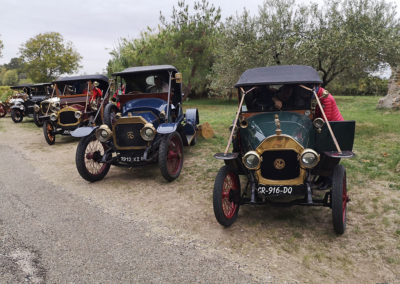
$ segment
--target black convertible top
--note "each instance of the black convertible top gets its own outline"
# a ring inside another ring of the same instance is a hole
[[[103,75],[96,74],[94,75],[82,75],[78,76],[62,77],[57,78],[53,83],[67,82],[74,81],[86,80],[87,81],[91,80],[94,81],[94,80],[103,82],[108,83],[108,79],[107,77]]]
[[[241,76],[238,81],[235,85],[235,87],[248,86],[262,85],[269,84],[288,84],[309,83],[313,83],[317,84],[322,83],[317,71],[313,68],[309,66],[301,65],[278,65],[276,66],[262,67],[250,69],[246,70]]]
[[[9,87],[12,89],[16,89],[29,88],[33,86],[35,84],[22,84],[18,85]]]
[[[53,83],[47,82],[49,83],[36,83],[31,86],[32,87],[48,86],[49,86]]]
[[[174,66],[170,65],[153,65],[149,66],[144,66],[130,67],[122,71],[111,74],[115,76],[118,75],[122,75],[132,73],[150,72],[157,71],[173,71],[177,72],[177,70]]]

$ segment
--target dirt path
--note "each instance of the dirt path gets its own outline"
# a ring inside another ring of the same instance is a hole
[[[333,233],[330,209],[297,207],[288,208],[260,207],[241,207],[238,220],[231,228],[224,229],[215,220],[212,207],[212,189],[216,173],[215,166],[209,167],[212,156],[201,147],[186,148],[184,168],[179,179],[170,184],[164,181],[156,165],[131,170],[113,167],[104,180],[96,183],[88,183],[81,178],[77,172],[74,160],[77,140],[67,137],[58,140],[54,146],[48,146],[44,140],[42,132],[31,123],[14,124],[8,119],[0,119],[0,143],[14,148],[33,166],[33,170],[49,182],[58,185],[62,184],[64,189],[84,200],[94,204],[113,216],[128,220],[145,220],[150,223],[153,234],[162,236],[171,244],[190,244],[200,249],[207,256],[217,255],[239,263],[241,270],[264,282],[359,283],[400,283],[400,192],[390,189],[382,182],[372,182],[368,189],[349,186],[352,201],[349,206],[347,232],[342,236],[338,237]]]

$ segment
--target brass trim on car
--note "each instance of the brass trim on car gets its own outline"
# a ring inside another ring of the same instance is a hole
[[[142,123],[144,128],[144,125],[148,122],[141,116],[133,116],[129,117],[121,117],[113,124],[112,128],[113,138],[113,142],[117,150],[133,150],[144,149],[147,147],[145,146],[137,146],[123,147],[118,145],[117,142],[116,135],[115,126],[121,124],[135,124]]]
[[[296,152],[300,156],[304,149],[304,147],[290,136],[283,134],[279,135],[273,135],[268,137],[264,139],[262,143],[256,148],[256,152],[261,156],[266,151],[288,150],[292,150]],[[262,176],[261,167],[255,171],[256,176],[259,183],[265,185],[299,185],[303,184],[306,177],[306,170],[300,166],[300,173],[298,177],[293,179],[285,180],[277,180],[267,179]]]
[[[76,123],[66,124],[62,124],[60,121],[60,115],[63,111],[64,112],[70,111],[75,113],[75,112],[79,110],[72,107],[65,107],[58,111],[57,114],[57,123],[58,125],[66,127],[79,125],[81,123],[82,115],[79,119],[78,118]],[[76,118],[75,115],[74,117]]]

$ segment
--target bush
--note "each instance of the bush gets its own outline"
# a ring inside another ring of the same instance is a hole
[[[11,90],[9,86],[0,86],[0,101],[5,101],[11,94],[12,96],[13,91]]]

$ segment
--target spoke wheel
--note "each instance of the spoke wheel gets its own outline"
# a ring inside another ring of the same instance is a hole
[[[347,204],[349,199],[347,193],[347,188],[346,173],[345,168],[341,165],[337,165],[334,170],[333,175],[331,196],[332,214],[333,221],[333,225],[334,229],[337,234],[343,234],[346,228],[347,208]]]
[[[213,203],[214,213],[217,220],[223,226],[227,227],[233,224],[237,218],[238,213],[240,204],[240,181],[239,176],[228,168],[228,166],[223,166],[219,171],[215,180],[214,186],[213,197]]]
[[[107,104],[104,110],[103,120],[106,125],[111,129],[112,129],[112,126],[116,119],[115,119],[117,112],[118,114],[118,109],[114,104],[110,103],[108,104]]]
[[[44,120],[39,118],[40,114],[41,113],[35,112],[33,114],[34,124],[35,122],[36,126],[41,127],[43,126]]]
[[[46,120],[43,124],[43,131],[46,142],[50,145],[53,145],[55,142],[56,138],[54,132],[54,127],[52,123],[50,121]]]
[[[183,164],[183,145],[182,140],[180,136],[177,132],[173,132],[167,136],[163,137],[160,144],[159,155],[159,166],[162,174],[164,178],[168,181],[172,181],[177,178],[180,174]]]
[[[16,123],[18,123],[22,122],[23,118],[23,115],[21,110],[17,109],[12,109],[11,112],[11,116],[12,120]]]
[[[6,114],[6,109],[4,105],[0,103],[0,117],[4,117]]]
[[[100,180],[104,178],[108,172],[110,168],[110,164],[100,162],[105,153],[106,149],[106,145],[97,140],[94,133],[81,139],[78,145],[76,153],[76,166],[79,173],[84,179],[88,181],[93,182]]]

